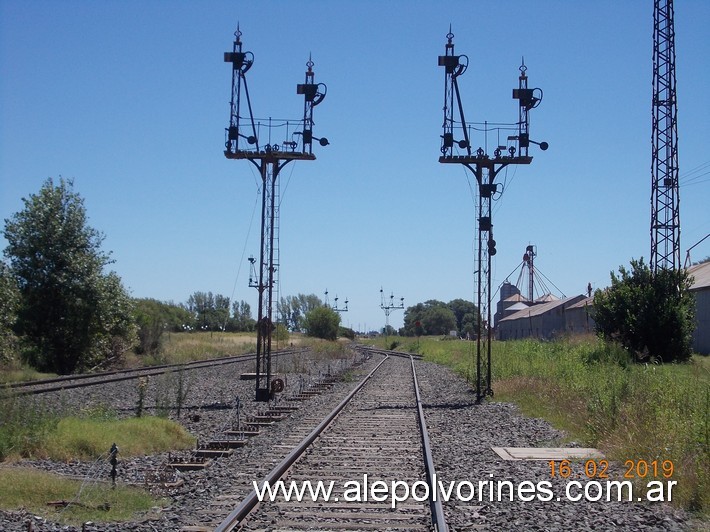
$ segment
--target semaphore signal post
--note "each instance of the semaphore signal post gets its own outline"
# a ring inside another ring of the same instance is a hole
[[[272,333],[275,327],[273,322],[274,288],[278,286],[279,254],[278,240],[279,228],[279,175],[284,166],[293,161],[317,159],[311,150],[314,139],[322,146],[329,145],[326,138],[318,138],[313,135],[313,109],[324,100],[327,87],[321,83],[315,83],[314,64],[309,57],[304,83],[297,85],[297,94],[304,96],[303,119],[295,120],[255,119],[250,99],[246,75],[254,63],[254,54],[242,50],[241,31],[237,27],[232,51],[224,53],[224,62],[232,64],[232,89],[230,105],[230,123],[227,129],[224,154],[229,159],[250,161],[258,170],[262,180],[261,227],[261,241],[258,273],[250,279],[250,285],[258,290],[257,350],[256,363],[256,401],[270,401],[274,392],[271,377],[271,355]],[[272,142],[272,138],[277,132],[286,134],[281,142]]]
[[[478,198],[476,275],[478,319],[477,330],[476,367],[476,386],[478,402],[493,394],[491,383],[491,257],[496,254],[496,243],[494,239],[491,206],[495,194],[499,192],[495,180],[500,171],[510,165],[530,164],[533,158],[528,153],[530,144],[537,144],[544,152],[548,147],[548,143],[531,141],[529,134],[529,111],[538,106],[542,99],[542,90],[528,88],[527,68],[524,63],[520,66],[519,87],[513,90],[513,98],[519,102],[519,118],[517,123],[499,124],[492,127],[487,123],[467,123],[459,89],[458,79],[468,68],[468,56],[455,54],[453,40],[454,34],[449,30],[444,56],[438,56],[438,65],[445,67],[445,88],[444,115],[440,162],[446,164],[460,164],[472,172],[478,184]],[[498,141],[492,155],[488,153],[488,132],[509,131],[513,134],[507,136],[505,145]],[[479,147],[473,152],[471,137],[474,131],[483,131],[485,135],[484,147]]]

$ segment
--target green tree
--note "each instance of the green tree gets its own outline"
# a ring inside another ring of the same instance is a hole
[[[423,303],[417,303],[416,305],[407,307],[405,310],[402,331],[403,335],[410,336],[420,336],[426,333],[423,321],[423,319],[426,308]]]
[[[279,342],[287,342],[289,339],[289,333],[287,328],[281,323],[277,323],[274,330],[273,334],[273,338]]]
[[[250,305],[244,300],[237,302],[236,300],[232,305],[232,312],[233,316],[231,322],[230,329],[239,332],[247,332],[255,330],[255,321],[252,316]]]
[[[320,338],[328,340],[336,340],[341,319],[339,313],[328,307],[323,306],[319,306],[307,312],[304,321],[304,327],[305,331],[308,336]]]
[[[693,295],[689,290],[693,281],[684,269],[675,270],[663,269],[653,274],[648,266],[642,260],[631,260],[631,270],[619,267],[619,277],[611,271],[611,286],[605,290],[597,290],[594,295],[594,306],[593,315],[598,333],[605,339],[616,341],[635,355],[638,360],[650,359],[666,362],[688,360],[692,353],[692,333],[695,325],[694,320],[695,305]]]
[[[351,328],[340,326],[338,330],[338,336],[341,337],[347,338],[351,340],[355,340],[356,335],[354,330]]]
[[[207,330],[211,331],[224,330],[230,317],[230,303],[228,297],[210,292],[198,292],[192,294],[189,298],[186,307],[193,317],[196,327],[201,330]]]
[[[462,319],[461,326],[459,329],[459,335],[465,338],[472,339],[476,337],[477,331],[478,315],[478,311],[474,314],[470,313],[465,314]]]
[[[113,261],[100,248],[105,236],[88,225],[83,199],[73,191],[73,182],[61,179],[57,185],[49,178],[37,194],[24,199],[24,209],[5,221],[4,235],[8,243],[4,251],[19,288],[20,295],[15,330],[28,348],[23,352],[27,362],[41,370],[66,374],[86,369],[120,355],[130,345],[134,328],[131,313],[131,300],[115,273],[104,274],[104,268]]]
[[[282,297],[277,305],[277,309],[289,330],[296,332],[305,331],[305,317],[307,313],[314,309],[323,305],[319,297],[314,294],[307,295],[303,294],[299,294],[295,296]]]
[[[444,305],[436,305],[429,308],[424,315],[423,324],[426,334],[433,335],[448,335],[450,331],[457,331],[456,318],[452,310],[448,307]]]
[[[135,350],[138,354],[155,354],[160,353],[162,346],[162,338],[165,331],[181,331],[192,318],[186,309],[172,303],[167,303],[148,298],[134,300],[134,318],[138,328],[138,344]]]
[[[452,330],[457,330],[457,321],[454,312],[446,303],[436,300],[429,300],[423,303],[419,303],[412,307],[408,307],[405,311],[403,331],[408,336],[413,336],[422,333],[428,335],[446,335]],[[416,326],[419,321],[419,327]]]
[[[471,338],[475,334],[477,322],[478,311],[473,302],[458,298],[453,300],[448,303],[448,307],[453,311],[456,318],[456,328],[460,336],[466,336],[467,333]]]
[[[19,292],[15,280],[6,264],[0,260],[0,362],[8,362],[14,359],[16,351],[16,338],[14,334],[13,329],[16,319],[19,300]]]
[[[387,325],[381,329],[380,333],[385,336],[396,336],[401,333],[396,330],[392,325]]]

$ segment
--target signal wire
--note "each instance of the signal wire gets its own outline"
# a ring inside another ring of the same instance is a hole
[[[230,302],[234,303],[233,302],[234,295],[236,291],[237,284],[239,279],[243,263],[245,254],[249,239],[258,202],[260,195],[260,187],[257,187],[257,193],[255,197],[255,200],[251,215],[247,233],[245,239],[241,257],[239,263],[238,270],[234,282],[232,291],[230,297]],[[222,329],[226,329],[227,320],[229,319],[229,312],[228,312]]]

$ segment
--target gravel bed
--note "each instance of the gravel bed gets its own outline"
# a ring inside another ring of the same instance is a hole
[[[252,488],[252,481],[260,479],[330,410],[381,357],[375,356],[355,371],[347,370],[353,358],[341,361],[313,360],[306,355],[290,355],[276,361],[275,370],[287,381],[285,395],[329,372],[345,372],[346,378],[334,384],[329,391],[302,403],[300,408],[285,419],[265,429],[230,457],[216,460],[204,470],[179,474],[185,483],[180,487],[159,493],[170,497],[170,505],[130,523],[110,524],[86,524],[84,531],[176,531],[191,525],[216,525]],[[476,405],[474,395],[465,381],[447,369],[430,363],[417,362],[417,370],[439,481],[470,481],[476,486],[479,481],[550,481],[555,494],[564,494],[563,483],[551,477],[547,461],[503,461],[490,447],[525,447],[558,446],[564,435],[542,420],[524,418],[513,405],[495,402]],[[470,530],[480,528],[490,530],[697,530],[703,527],[686,514],[662,503],[620,502],[520,501],[478,501],[477,497],[469,502],[448,501],[445,505],[446,516],[452,531]],[[217,408],[218,404],[231,404],[238,396],[249,414],[264,406],[253,401],[254,381],[239,381],[240,373],[254,369],[236,363],[227,367],[195,370],[184,377],[189,390],[179,422],[200,439],[209,438],[225,427],[231,411]],[[134,381],[109,384],[100,390],[70,389],[55,396],[54,402],[69,410],[112,408],[125,416],[135,415],[139,389]],[[36,532],[82,530],[76,527],[60,525],[20,510],[0,513],[0,531],[26,531],[31,521]],[[167,453],[133,459],[119,459],[119,482],[143,483],[146,472],[166,461]],[[19,464],[70,475],[85,476],[93,464],[80,462],[64,464],[47,461],[26,461]],[[173,376],[150,379],[145,404],[151,407],[165,399],[166,380]]]
[[[446,519],[452,531],[477,529],[542,531],[563,530],[627,530],[631,531],[696,530],[702,526],[684,513],[660,502],[607,502],[603,499],[595,502],[573,502],[565,499],[565,480],[551,478],[550,467],[547,460],[504,461],[490,447],[570,447],[576,445],[560,444],[564,435],[542,420],[523,417],[515,405],[491,401],[480,405],[475,405],[475,395],[465,381],[446,368],[429,363],[418,362],[417,370],[428,429],[431,437],[437,475],[447,487],[450,482],[470,481],[478,489],[478,481],[512,481],[514,486],[523,481],[549,481],[554,497],[549,501],[533,500],[509,500],[507,490],[501,502],[489,500],[488,491],[484,491],[483,501],[479,503],[477,490],[471,502],[445,501]],[[620,480],[624,471],[613,465],[609,468],[609,480]],[[462,488],[463,497],[467,499],[471,491]],[[596,491],[590,491],[592,498],[596,497]],[[542,498],[550,497],[541,491]]]

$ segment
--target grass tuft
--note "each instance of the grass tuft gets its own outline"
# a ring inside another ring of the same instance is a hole
[[[113,442],[118,445],[122,456],[140,456],[170,450],[187,449],[194,445],[194,438],[180,425],[167,419],[150,416],[138,418],[119,419],[111,409],[100,406],[84,411],[79,416],[63,417],[41,402],[32,398],[8,396],[0,399],[0,461],[24,458],[48,458],[61,461],[81,459],[94,459],[108,452]]]
[[[0,462],[11,456],[22,457],[28,457],[39,451],[55,431],[60,418],[41,402],[33,398],[27,397],[18,397],[11,395],[0,396]]]
[[[141,489],[119,485],[113,490],[110,483],[100,482],[85,484],[56,475],[27,468],[4,467],[0,469],[0,509],[9,510],[24,508],[34,514],[62,523],[78,525],[90,521],[97,522],[109,522],[130,520],[166,505],[167,501],[155,498]],[[54,509],[48,506],[49,502],[70,501],[69,506]]]

